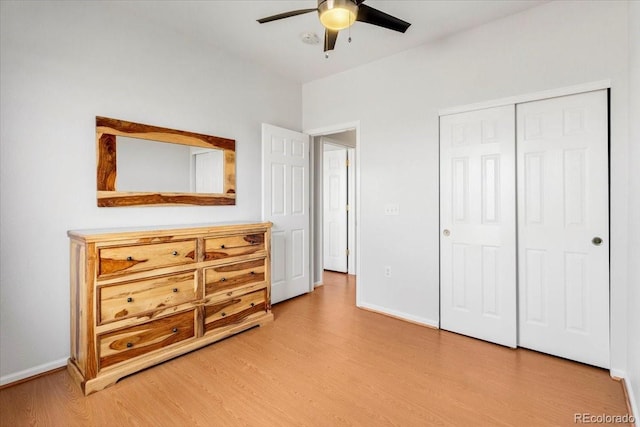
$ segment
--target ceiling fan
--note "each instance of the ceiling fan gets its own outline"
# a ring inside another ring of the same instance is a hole
[[[403,33],[406,31],[411,24],[405,21],[363,4],[365,0],[318,0],[318,7],[291,11],[282,13],[256,20],[261,24],[282,19],[317,11],[321,22],[325,28],[324,47],[324,53],[334,49],[339,31],[349,27],[356,21],[367,23]]]

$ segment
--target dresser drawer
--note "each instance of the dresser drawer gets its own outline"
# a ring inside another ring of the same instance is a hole
[[[169,307],[198,300],[196,276],[195,270],[176,274],[160,276],[147,279],[120,283],[116,285],[102,286],[98,288],[98,310],[99,315],[98,322],[100,324],[135,316],[148,312],[165,309]]]
[[[243,295],[215,304],[205,306],[205,332],[211,331],[228,326],[240,323],[251,314],[263,312],[267,312],[267,290],[264,289]]]
[[[173,242],[116,247],[100,248],[98,254],[98,276],[129,273],[171,266],[193,263],[196,261],[196,240],[186,240]]]
[[[210,260],[221,259],[234,256],[247,255],[256,253],[256,252],[265,250],[265,233],[255,233],[253,234],[248,234],[236,235],[214,238],[205,239],[205,260]]]
[[[208,268],[205,269],[205,293],[207,296],[222,292],[228,292],[230,297],[233,291],[246,286],[265,281],[265,258],[259,259]]]
[[[161,349],[184,340],[194,337],[194,310],[189,311],[128,328],[103,334],[98,336],[99,364],[100,369],[113,365],[150,352]]]

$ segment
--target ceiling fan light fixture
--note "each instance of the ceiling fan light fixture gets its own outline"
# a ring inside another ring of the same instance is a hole
[[[358,7],[352,0],[325,0],[318,5],[318,11],[320,20],[323,26],[329,30],[338,31],[350,27],[355,22],[357,17]]]

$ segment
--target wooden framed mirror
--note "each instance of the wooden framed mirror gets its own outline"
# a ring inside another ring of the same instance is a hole
[[[235,140],[97,116],[96,121],[97,165],[97,206],[104,207],[159,205],[236,205],[235,172]]]

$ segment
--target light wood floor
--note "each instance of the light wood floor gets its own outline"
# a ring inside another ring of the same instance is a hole
[[[447,332],[423,327],[355,308],[355,281],[353,277],[327,272],[324,285],[312,293],[274,306],[275,322],[262,328],[256,328],[121,380],[114,386],[85,398],[64,370],[0,391],[0,425],[4,427],[30,425],[55,426],[418,426],[444,425],[473,426],[525,426],[574,425],[574,413],[623,415],[627,412],[621,384],[611,379],[607,371],[522,349],[514,350]]]

